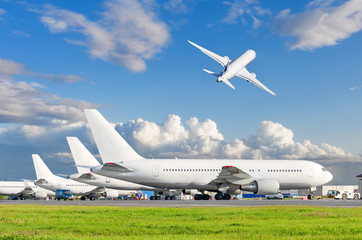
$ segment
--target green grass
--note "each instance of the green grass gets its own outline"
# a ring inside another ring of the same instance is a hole
[[[2,205],[0,209],[0,239],[99,239],[108,238],[113,239],[117,238],[130,239],[362,239],[362,208],[337,208],[294,206],[254,207],[236,208],[232,207],[198,208],[145,208],[137,207],[129,208],[85,206],[49,206],[27,205]]]

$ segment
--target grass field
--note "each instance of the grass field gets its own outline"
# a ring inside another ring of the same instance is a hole
[[[139,207],[129,208],[84,206],[49,206],[27,205],[7,205],[0,207],[0,239],[101,239],[106,238],[113,239],[117,238],[130,239],[362,239],[362,208],[337,208],[290,206],[256,207],[236,208],[231,207],[221,208],[143,208]]]

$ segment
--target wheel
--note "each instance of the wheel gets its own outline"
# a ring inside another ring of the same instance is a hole
[[[167,196],[166,195],[165,200],[170,200],[170,198],[171,197]]]
[[[358,194],[354,194],[354,195],[353,199],[356,200],[360,199],[359,198],[359,195]]]
[[[161,196],[157,196],[156,199],[157,200],[161,200]]]
[[[170,199],[171,200],[176,200],[176,197],[175,196],[171,196]]]
[[[342,200],[347,200],[347,194],[345,193],[343,194],[342,195]]]
[[[201,200],[202,199],[202,195],[201,194],[197,194],[194,196],[194,200]]]
[[[215,196],[215,200],[222,200],[223,198],[223,194],[221,193],[217,193]]]
[[[308,200],[312,200],[312,195],[308,194],[310,195],[307,196]]]
[[[223,198],[225,200],[230,200],[231,199],[231,195],[229,194],[225,194]]]
[[[88,198],[92,201],[96,200],[95,199],[95,198],[96,197],[92,196]]]
[[[203,194],[205,195],[202,195],[202,200],[209,200],[210,198],[211,197],[207,194]]]
[[[155,200],[154,196],[152,196],[151,195],[150,200]]]
[[[86,200],[87,199],[83,196],[79,199],[82,201]]]

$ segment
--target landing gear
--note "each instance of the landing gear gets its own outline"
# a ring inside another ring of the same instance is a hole
[[[162,198],[159,196],[152,196],[151,195],[150,200],[159,200]]]
[[[215,196],[215,200],[229,200],[231,199],[231,195],[229,194],[217,193]]]
[[[83,196],[79,199],[82,201],[86,200],[87,199]]]
[[[91,196],[89,197],[90,201],[94,201],[95,199],[95,197],[93,196]]]
[[[210,195],[206,194],[197,194],[194,196],[194,200],[210,200]]]

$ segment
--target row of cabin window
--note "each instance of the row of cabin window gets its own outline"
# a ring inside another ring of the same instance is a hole
[[[207,172],[205,171],[210,172],[217,172],[222,170],[218,169],[163,169],[163,171],[178,171],[189,172],[193,172],[198,171],[198,172],[202,171]]]
[[[298,169],[268,169],[268,172],[302,172],[302,170]]]
[[[90,186],[92,185],[82,184],[66,184],[66,186]]]

